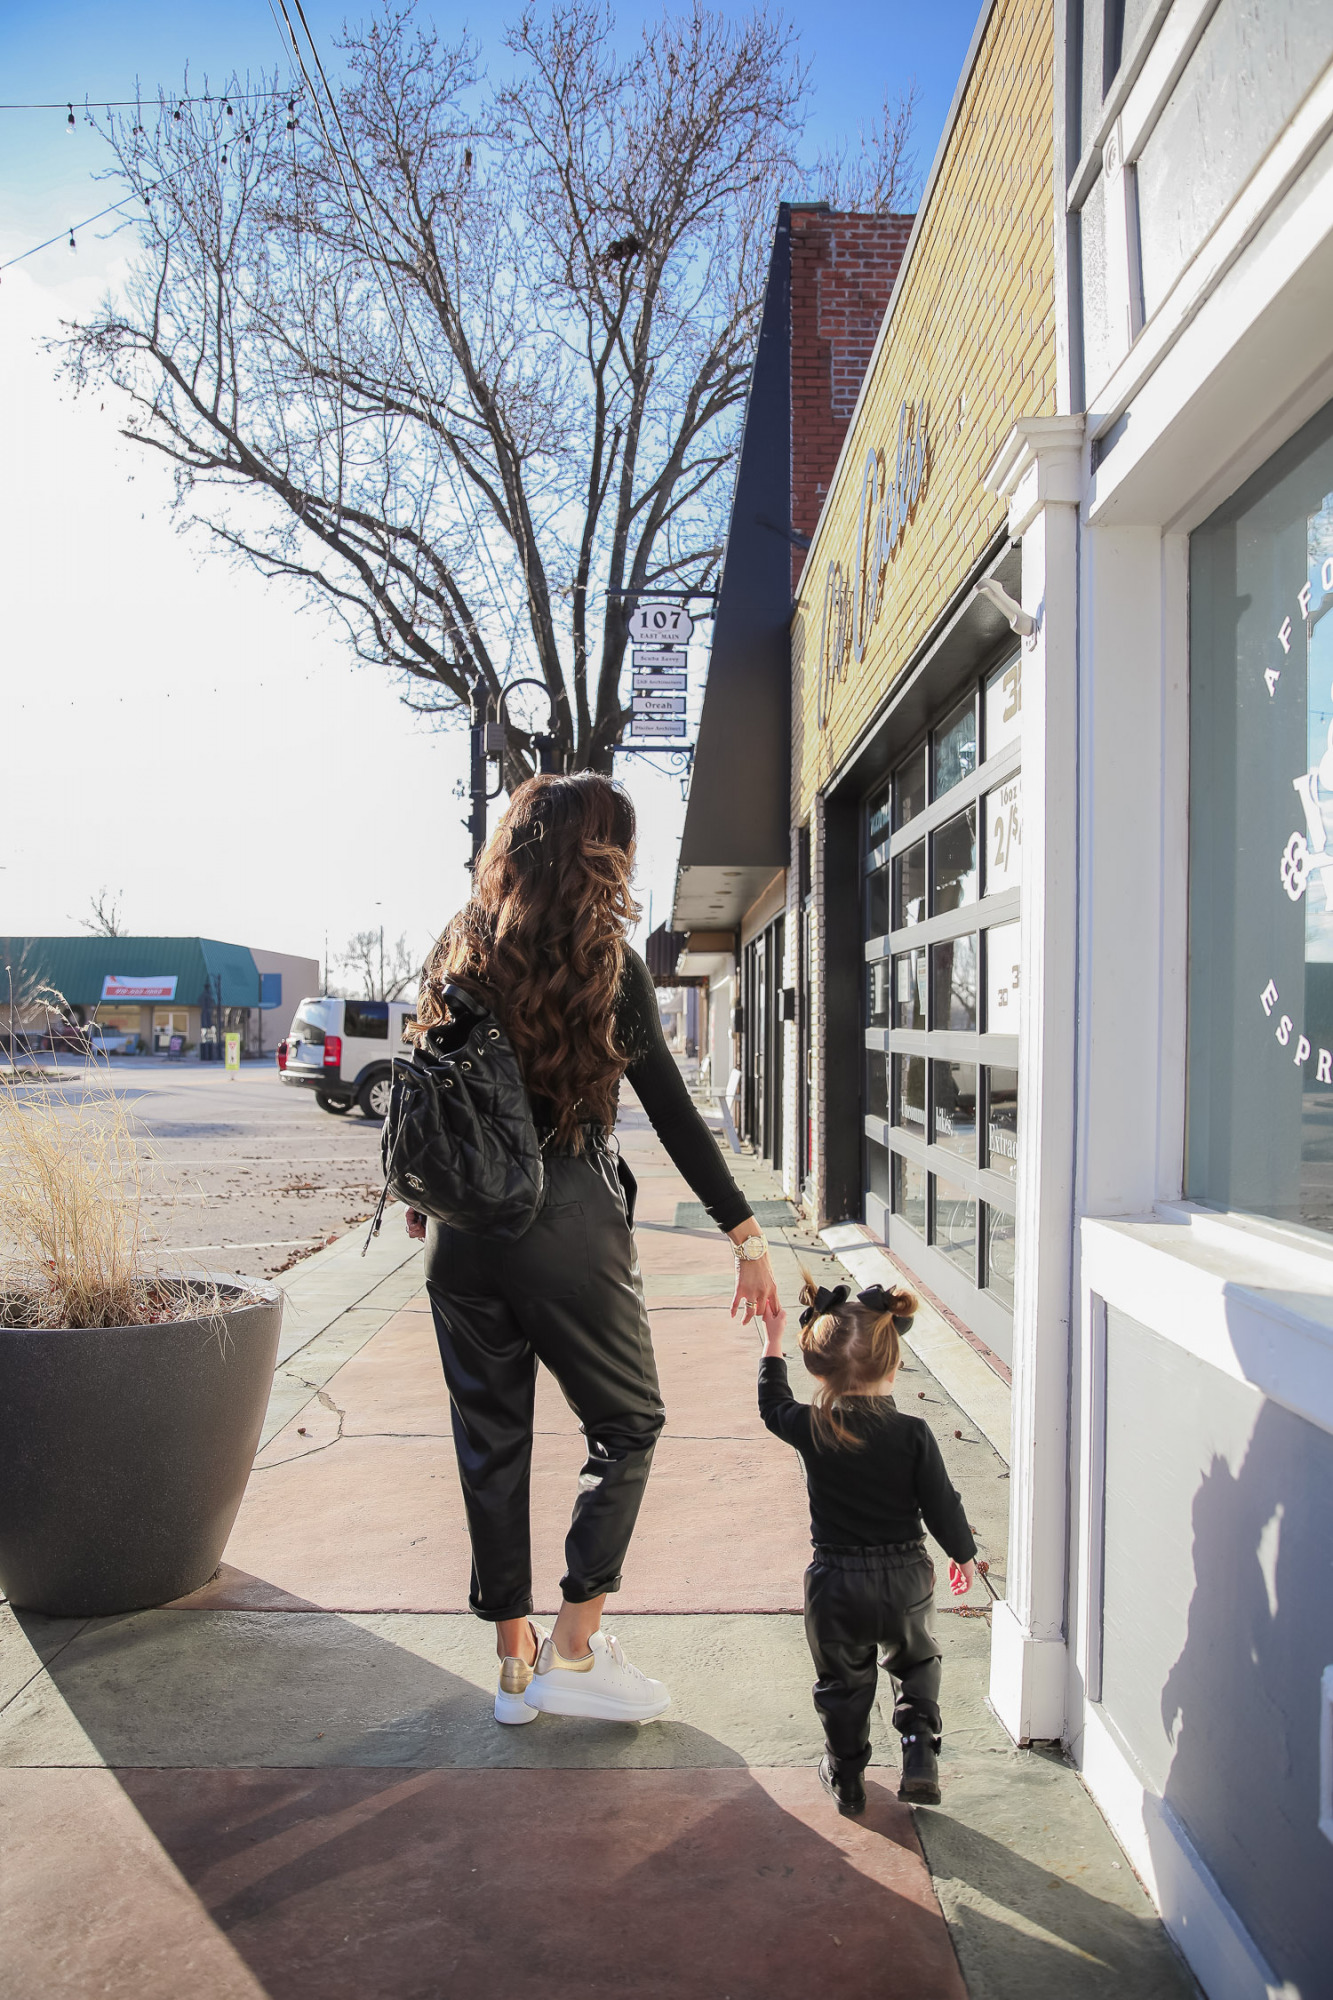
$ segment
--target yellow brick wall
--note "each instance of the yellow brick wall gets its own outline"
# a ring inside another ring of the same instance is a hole
[[[1055,412],[1052,0],[998,0],[987,27],[900,292],[806,564],[792,628],[794,813],[804,822],[816,791],[828,780],[953,592],[959,587],[1005,519],[1005,504],[981,490],[981,477],[1016,418]],[[815,726],[821,623],[828,565],[836,559],[855,587],[863,473],[868,450],[878,448],[892,480],[902,401],[926,409],[930,455],[927,481],[884,577],[881,609],[859,665],[849,651],[843,677],[832,685],[825,726]]]

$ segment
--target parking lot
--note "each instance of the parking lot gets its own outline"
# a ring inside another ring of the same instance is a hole
[[[199,1263],[216,1272],[255,1278],[271,1277],[372,1212],[379,1192],[379,1128],[355,1112],[339,1118],[319,1110],[311,1093],[282,1085],[273,1061],[245,1063],[236,1075],[196,1061],[118,1057],[95,1066],[90,1077],[70,1057],[59,1060],[58,1096],[71,1103],[88,1090],[111,1090],[132,1106],[153,1164],[148,1183],[147,1217],[172,1261]],[[385,1224],[402,1229],[401,1215]]]

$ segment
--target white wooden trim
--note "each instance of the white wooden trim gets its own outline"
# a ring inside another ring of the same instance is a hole
[[[1085,1709],[1081,1767],[1083,1779],[1156,1904],[1164,1924],[1210,2000],[1302,2000],[1290,1983],[1278,1980],[1206,1866],[1171,1807],[1144,1783],[1099,1706],[1089,1702]]]
[[[1297,1248],[1291,1240],[1271,1239],[1239,1219],[1179,1205],[1146,1220],[1085,1219],[1082,1224],[1082,1282],[1089,1290],[1168,1341],[1325,1430],[1333,1432],[1333,1250]]]

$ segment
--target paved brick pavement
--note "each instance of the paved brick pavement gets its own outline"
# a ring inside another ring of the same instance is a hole
[[[638,1239],[669,1416],[612,1626],[675,1697],[666,1717],[642,1728],[544,1718],[519,1731],[493,1724],[490,1631],[466,1615],[467,1539],[420,1267],[395,1218],[367,1261],[345,1240],[292,1273],[280,1365],[257,1465],[218,1579],[175,1607],[97,1622],[0,1616],[0,1793],[9,1848],[0,1879],[6,1995],[119,2000],[489,2000],[520,1993],[803,2000],[827,1977],[851,2000],[1180,1995],[1188,1991],[1145,1898],[1075,1776],[1055,1757],[1014,1750],[984,1705],[988,1597],[958,1608],[940,1580],[947,1729],[943,1808],[914,1815],[896,1801],[893,1743],[882,1706],[865,1821],[842,1822],[822,1797],[799,1602],[808,1533],[797,1460],[760,1427],[754,1408],[755,1340],[728,1321],[732,1257],[714,1231],[674,1227],[685,1190],[639,1112],[627,1110],[621,1136],[641,1184]],[[1001,1589],[1008,1480],[1003,1460],[916,1354],[899,1393],[931,1417]],[[540,1603],[553,1609],[563,1533],[582,1452],[570,1412],[546,1380],[538,1404],[533,1536]],[[795,1221],[775,1234],[780,1283],[793,1301],[799,1260],[832,1269],[830,1253]],[[759,1166],[738,1167],[754,1195],[778,1193]]]

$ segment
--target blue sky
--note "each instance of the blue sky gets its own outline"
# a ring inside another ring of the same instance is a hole
[[[118,436],[115,408],[69,394],[44,346],[64,318],[88,315],[122,270],[133,239],[83,231],[72,254],[64,233],[114,196],[92,178],[104,162],[93,134],[63,111],[0,111],[0,263],[54,234],[62,240],[0,277],[0,639],[8,671],[6,718],[25,754],[10,764],[0,802],[0,934],[68,932],[100,886],[122,891],[130,928],[147,934],[198,933],[312,955],[380,922],[422,950],[466,893],[456,785],[466,762],[458,733],[437,734],[403,708],[389,679],[352,666],[337,636],[282,586],[230,565],[171,513],[164,467]],[[269,0],[224,5],[0,0],[0,99],[94,102],[177,86],[187,62],[196,86],[283,59]],[[809,153],[876,117],[884,96],[917,79],[919,166],[928,170],[973,29],[979,0],[805,1],[789,10],[814,73]],[[640,896],[658,922],[668,913],[683,809],[678,781],[635,760],[627,776],[641,811]],[[443,33],[470,21],[500,68],[499,13],[433,9]],[[306,0],[307,17],[329,65],[344,8]],[[636,6],[618,10],[622,33],[660,11]]]
[[[187,64],[200,82],[283,62],[283,47],[268,0],[234,0],[234,4],[157,4],[157,0],[118,0],[115,5],[4,0],[0,8],[0,91],[6,101],[73,101],[132,97],[137,86],[151,100],[159,83],[176,87]],[[887,88],[892,94],[914,76],[920,93],[918,129],[922,170],[929,166],[977,16],[978,0],[935,0],[927,7],[910,0],[801,0],[783,11],[797,29],[813,80],[810,151],[875,117]],[[62,112],[0,112],[0,256],[8,258],[102,206],[92,176],[102,163],[97,141],[81,124],[70,134]],[[501,71],[507,59],[499,38],[504,9],[428,6],[423,9],[446,35],[467,24]],[[355,10],[310,0],[305,13],[328,64],[336,62],[335,37],[343,20],[359,18]],[[622,6],[616,11],[624,33],[659,13],[656,7]],[[59,244],[48,256],[58,267],[69,251]]]

